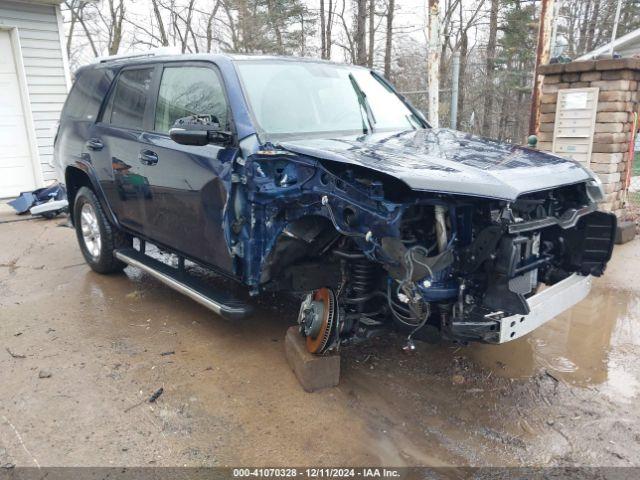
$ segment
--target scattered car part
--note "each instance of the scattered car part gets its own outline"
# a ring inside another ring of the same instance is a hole
[[[60,214],[68,211],[68,202],[66,198],[61,200],[53,200],[53,199],[30,208],[30,213],[33,215],[41,215],[46,218],[53,218]]]
[[[41,215],[47,218],[53,218],[59,214],[67,211],[68,204],[65,186],[55,182],[54,184],[47,187],[37,189],[31,192],[23,192],[15,199],[7,203],[14,208],[19,216],[30,211],[32,215]]]

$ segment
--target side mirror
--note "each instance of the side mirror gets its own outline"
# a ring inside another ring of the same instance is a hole
[[[221,130],[220,124],[216,116],[210,115],[195,115],[187,117],[178,118],[169,132],[170,138],[177,143],[185,145],[202,146],[212,143],[225,146],[230,144],[233,139],[233,133]]]
[[[208,131],[204,130],[192,130],[174,127],[169,131],[169,135],[172,140],[179,144],[185,145],[202,146],[209,144],[209,138]]]

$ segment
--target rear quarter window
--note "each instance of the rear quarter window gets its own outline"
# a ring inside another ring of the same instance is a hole
[[[67,99],[62,114],[64,118],[82,121],[94,122],[99,112],[103,99],[106,94],[113,79],[113,75],[110,70],[102,69],[89,69],[78,72],[75,82]]]
[[[117,127],[136,130],[143,130],[144,117],[153,75],[154,67],[148,68],[137,68],[124,70],[117,78],[114,91],[110,98],[108,107],[107,107],[103,116],[103,121]]]

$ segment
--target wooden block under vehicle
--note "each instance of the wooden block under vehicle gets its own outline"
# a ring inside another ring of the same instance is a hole
[[[340,354],[320,355],[313,355],[306,350],[305,344],[305,340],[299,332],[298,327],[292,326],[287,330],[285,338],[285,353],[288,362],[304,390],[308,392],[313,392],[325,388],[333,387],[339,384],[340,368]]]
[[[624,221],[618,223],[616,230],[616,234],[615,241],[616,244],[623,244],[631,241],[635,238],[636,228],[635,222],[628,221]]]

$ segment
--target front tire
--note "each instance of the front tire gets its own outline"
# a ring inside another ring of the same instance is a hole
[[[106,217],[94,192],[86,187],[80,187],[75,198],[73,212],[75,229],[79,245],[86,261],[93,270],[99,273],[104,274],[119,272],[125,268],[126,264],[118,260],[113,253],[115,249],[131,247],[132,243],[131,237],[110,224]]]

